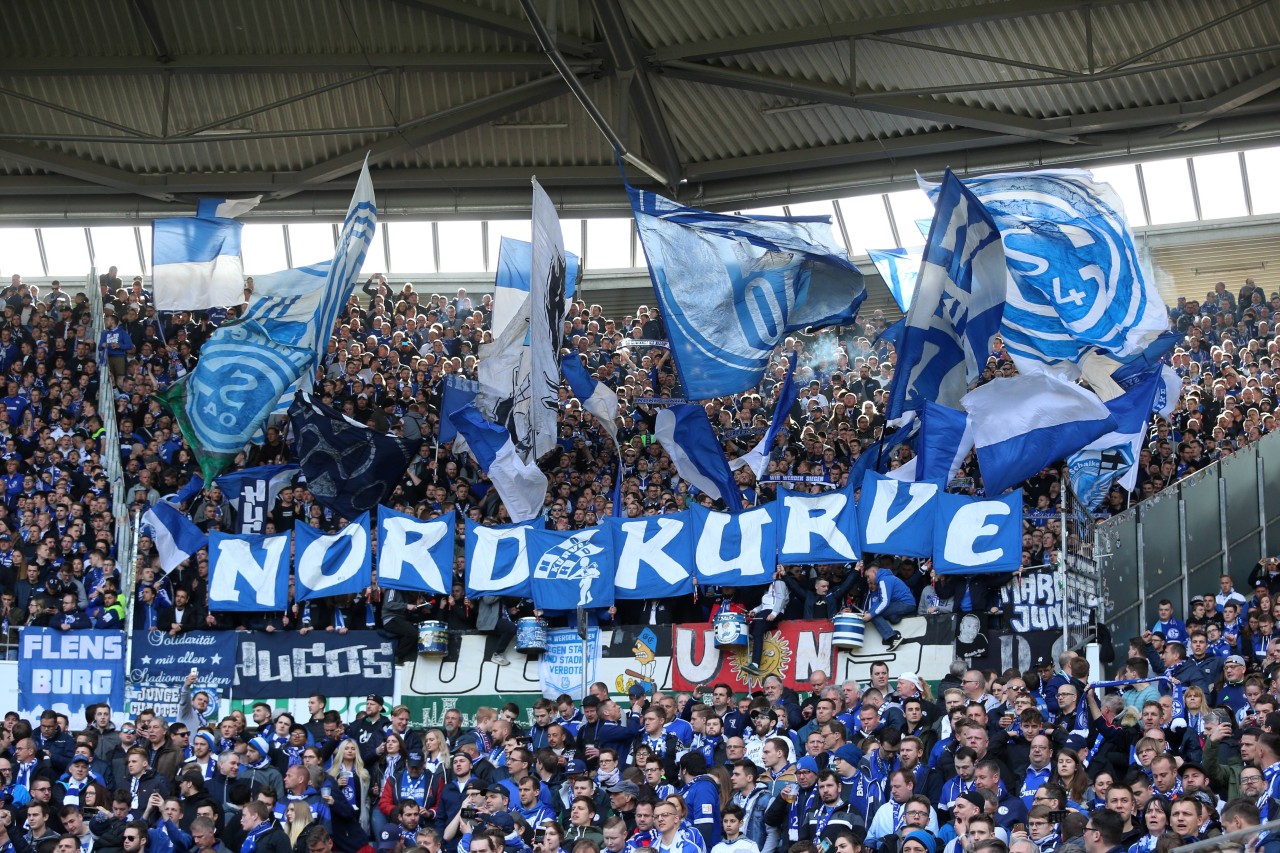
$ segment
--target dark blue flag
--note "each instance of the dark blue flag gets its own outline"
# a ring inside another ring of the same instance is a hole
[[[419,443],[394,436],[381,434],[348,419],[339,412],[315,400],[303,392],[299,392],[288,412],[294,428],[294,449],[310,490],[320,504],[351,520],[374,509],[388,499],[412,460]]]

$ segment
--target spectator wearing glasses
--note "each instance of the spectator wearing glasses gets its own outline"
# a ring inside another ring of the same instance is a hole
[[[1121,847],[1123,821],[1119,815],[1108,809],[1103,809],[1093,813],[1086,824],[1084,832],[1085,853],[1125,853],[1125,848]]]

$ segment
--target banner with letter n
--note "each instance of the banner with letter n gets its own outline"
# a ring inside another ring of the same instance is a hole
[[[42,627],[27,627],[21,632],[18,668],[18,712],[25,716],[35,716],[45,710],[53,710],[73,716],[81,713],[87,705],[106,701],[114,710],[124,706],[124,673],[125,633],[117,631],[81,630],[64,632]]]
[[[548,630],[546,650],[539,661],[539,670],[543,688],[543,697],[554,700],[562,694],[567,694],[578,701],[584,698],[584,686],[597,680],[596,667],[601,655],[601,633],[599,627],[590,627],[585,642],[573,628]]]
[[[372,631],[350,631],[344,635],[333,633],[314,633],[304,636],[288,633],[278,633],[269,637],[264,634],[240,634],[234,693],[237,700],[306,698],[315,693],[331,696],[356,696],[374,693],[389,695],[394,693],[395,650],[393,642]]]
[[[209,609],[214,612],[276,612],[285,610],[288,604],[288,589],[291,532],[274,535],[229,535],[214,531],[210,536],[209,559]]]
[[[237,639],[236,632],[212,631],[187,632],[174,636],[158,631],[135,631],[133,635],[133,652],[129,682],[180,686],[193,668],[198,671],[200,682],[226,694],[234,682]]]
[[[672,628],[672,689],[690,690],[699,685],[726,682],[736,693],[758,689],[768,676],[777,675],[787,687],[803,690],[813,671],[833,672],[832,623],[828,620],[787,620],[765,635],[765,646],[758,674],[747,673],[744,667],[750,660],[747,646],[720,648],[715,645],[713,624],[678,624]]]

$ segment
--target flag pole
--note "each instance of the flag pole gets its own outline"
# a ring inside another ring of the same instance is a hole
[[[138,575],[137,565],[139,557],[139,544],[142,513],[140,507],[135,507],[134,512],[132,538],[129,557],[121,572],[121,591],[128,590],[128,599],[124,626],[125,636],[124,679],[127,688],[132,672],[133,621],[137,597],[136,583]]]

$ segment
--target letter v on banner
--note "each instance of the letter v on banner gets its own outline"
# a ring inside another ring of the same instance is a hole
[[[937,505],[936,498],[943,485],[940,481],[903,482],[868,471],[863,481],[858,503],[859,525],[863,533],[862,546],[863,553],[890,554],[918,557],[930,557],[933,551],[933,532]]]

